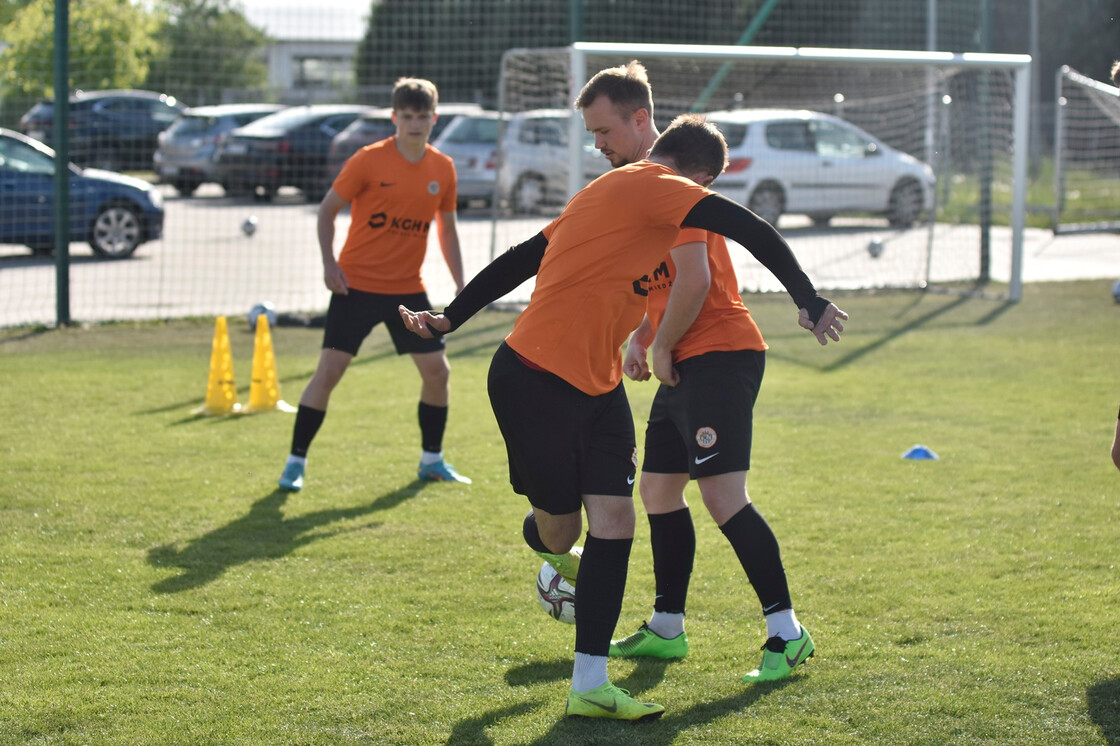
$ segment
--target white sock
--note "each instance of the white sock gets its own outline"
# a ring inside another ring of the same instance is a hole
[[[801,637],[801,628],[793,609],[789,609],[772,613],[765,616],[768,638],[776,636],[788,641],[797,639]]]
[[[671,639],[681,635],[684,631],[684,613],[677,613],[661,612],[655,610],[650,620],[647,625],[649,629],[665,639]]]
[[[428,465],[442,461],[442,452],[431,452],[422,450],[420,465]]]
[[[291,454],[290,453],[287,459],[286,464],[297,463],[301,465],[301,466],[305,466],[307,461],[306,457],[302,457]]]
[[[607,656],[597,656],[576,652],[572,680],[572,689],[579,692],[585,692],[597,688],[608,681],[607,672]]]

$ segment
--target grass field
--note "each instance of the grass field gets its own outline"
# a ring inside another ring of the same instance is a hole
[[[843,342],[823,348],[795,325],[795,310],[786,297],[747,297],[772,348],[756,417],[751,494],[777,533],[799,616],[814,633],[818,652],[790,681],[750,688],[738,678],[757,663],[765,625],[732,551],[692,493],[699,549],[689,602],[690,658],[670,663],[613,661],[613,681],[668,709],[661,721],[638,725],[563,719],[574,629],[547,618],[530,595],[538,563],[519,537],[526,502],[508,489],[503,447],[484,392],[487,363],[513,316],[486,312],[450,339],[453,397],[446,452],[472,486],[415,483],[417,376],[377,331],[340,387],[311,454],[304,492],[290,496],[274,488],[290,439],[291,414],[194,417],[205,390],[214,320],[41,330],[0,330],[4,459],[0,475],[0,744],[995,744],[1120,744],[1120,660],[1112,637],[1120,628],[1120,476],[1107,458],[1120,394],[1120,311],[1106,281],[1029,285],[1019,305],[914,292],[837,297],[852,317]],[[274,334],[283,398],[296,401],[318,358],[319,330],[280,328]],[[653,593],[647,527],[641,508],[620,635],[647,619]],[[230,319],[237,381],[247,403],[253,338],[240,319]],[[629,385],[635,417],[642,422],[654,388]],[[939,461],[905,461],[900,454],[918,442],[939,453]]]

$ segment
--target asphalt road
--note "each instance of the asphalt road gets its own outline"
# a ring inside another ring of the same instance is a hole
[[[245,314],[256,302],[271,301],[281,312],[322,313],[329,298],[322,282],[315,224],[315,205],[306,203],[298,192],[284,190],[271,204],[226,198],[216,185],[205,185],[191,198],[181,198],[167,187],[165,235],[161,240],[142,245],[130,260],[96,259],[86,243],[72,243],[69,291],[71,318],[76,321],[123,320]],[[970,226],[933,225],[898,231],[875,219],[836,219],[828,229],[813,228],[806,220],[788,215],[778,224],[809,275],[820,288],[915,286],[925,281],[940,282],[975,276],[979,262],[979,230]],[[1094,234],[1055,237],[1047,230],[1029,230],[1024,243],[1023,280],[1029,281],[1120,277],[1120,235]],[[56,322],[56,276],[53,258],[32,256],[24,247],[0,244],[0,327]],[[551,216],[503,218],[492,224],[488,208],[460,212],[459,227],[466,272],[470,277],[489,262],[493,254],[536,233]],[[440,306],[453,298],[454,288],[433,233],[423,271],[433,305]],[[745,251],[732,247],[740,282],[745,291],[778,291],[781,286]],[[1005,229],[992,229],[992,279],[1007,280],[1010,270],[1010,233]],[[531,292],[531,281],[506,297],[509,302],[524,302]],[[350,221],[345,213],[338,220],[335,246],[340,246]],[[257,218],[258,230],[249,238],[240,227],[250,215]],[[869,249],[877,244],[882,249],[875,257]]]

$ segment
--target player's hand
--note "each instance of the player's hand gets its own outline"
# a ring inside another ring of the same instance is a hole
[[[646,348],[632,341],[628,346],[624,360],[623,367],[623,371],[626,376],[632,380],[637,381],[647,381],[651,376],[651,372],[647,363]]]
[[[343,295],[348,295],[348,281],[344,272],[337,263],[333,263],[324,267],[324,282],[327,288],[333,293]]]
[[[815,326],[809,316],[808,310],[804,308],[800,309],[798,322],[800,326],[812,332],[821,345],[826,345],[829,338],[838,342],[841,334],[844,330],[843,322],[849,318],[848,314],[837,308],[833,303],[829,303],[821,315],[818,322]]]
[[[654,376],[664,385],[672,387],[678,384],[680,380],[679,373],[672,364],[672,349],[662,349],[655,346],[652,351],[653,363],[652,367]]]
[[[430,311],[413,312],[401,304],[397,309],[406,328],[419,336],[426,338],[435,338],[432,329],[442,333],[450,330],[451,322],[441,314]]]

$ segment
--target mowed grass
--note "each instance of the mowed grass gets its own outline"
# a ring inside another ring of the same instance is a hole
[[[1120,397],[1120,310],[1105,281],[1028,285],[1021,304],[920,293],[839,296],[852,317],[843,342],[823,348],[795,325],[795,309],[785,296],[747,296],[772,348],[757,410],[750,493],[777,533],[799,617],[814,632],[818,652],[790,681],[748,688],[738,678],[757,664],[764,631],[760,610],[731,550],[690,489],[699,542],[687,616],[692,653],[680,663],[611,661],[613,681],[668,708],[662,720],[642,725],[563,719],[575,629],[549,619],[531,597],[538,562],[519,536],[527,503],[508,488],[504,449],[484,392],[490,355],[513,321],[511,314],[483,313],[450,339],[453,398],[445,452],[473,485],[417,484],[417,376],[378,330],[344,379],[312,451],[304,492],[291,496],[274,489],[290,440],[292,414],[194,417],[206,388],[213,320],[0,332],[3,438],[0,471],[0,744],[25,744],[1076,744],[1120,744],[1120,524],[1117,519],[1120,476],[1107,457]],[[316,362],[320,330],[279,328],[273,332],[283,397],[295,403]],[[648,619],[653,590],[647,525],[641,505],[620,634]],[[241,319],[230,319],[240,401],[247,403],[253,340]],[[640,436],[654,387],[628,384]],[[904,461],[902,452],[919,442],[941,455],[938,461]]]

